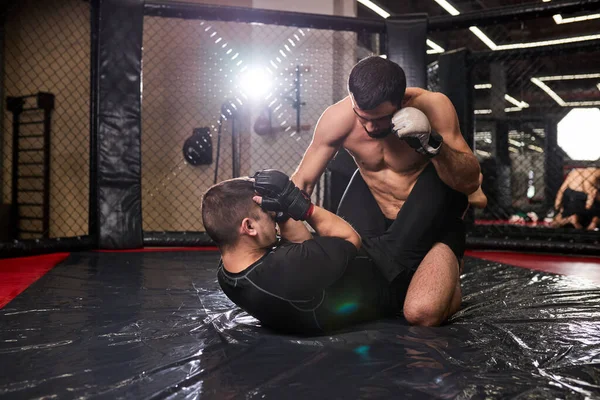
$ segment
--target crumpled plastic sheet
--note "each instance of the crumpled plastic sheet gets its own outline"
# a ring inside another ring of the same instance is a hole
[[[580,399],[600,397],[600,285],[581,279],[538,272],[467,257],[463,279],[464,306],[447,326],[432,328],[409,326],[400,319],[369,323],[334,335],[305,338],[278,335],[261,328],[257,321],[237,308],[220,292],[215,275],[219,255],[211,252],[79,253],[69,257],[0,311],[0,398],[36,398],[235,399],[239,398],[276,399],[433,398],[450,399],[543,398]]]

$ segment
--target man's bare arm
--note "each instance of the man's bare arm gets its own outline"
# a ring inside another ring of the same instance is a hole
[[[433,129],[441,135],[444,140],[439,154],[431,159],[441,180],[454,189],[467,195],[474,193],[479,187],[480,164],[462,136],[456,111],[450,100],[443,94],[430,92],[421,95],[422,99],[418,100],[419,107],[427,116]]]
[[[361,238],[351,225],[347,221],[323,208],[315,205],[314,212],[307,220],[307,221],[315,230],[320,236],[338,237],[350,242],[358,249],[360,249],[362,242]]]
[[[305,221],[321,236],[337,237],[349,241],[358,249],[362,246],[362,242],[361,238],[351,225],[347,221],[325,209],[315,205],[312,215]],[[281,236],[287,240],[296,243],[300,243],[306,240],[312,239],[312,235],[302,221],[297,221],[291,218],[280,224]],[[253,200],[260,205],[262,201],[262,196],[254,196]]]
[[[583,187],[584,191],[587,195],[586,206],[585,206],[587,210],[591,209],[592,205],[596,200],[598,196],[597,178],[598,174],[596,169],[589,169],[588,176],[584,178]]]
[[[346,115],[347,111],[343,108],[345,100],[341,102],[329,107],[323,114],[316,125],[312,140],[305,153],[298,167],[291,177],[294,184],[311,195],[314,189],[315,184],[321,176],[328,163],[335,155],[340,148],[346,135],[350,132],[352,119],[348,119]]]
[[[560,211],[562,207],[562,203],[564,192],[568,187],[569,183],[568,179],[565,179],[561,185],[557,193],[554,206],[555,210]]]
[[[477,208],[481,208],[482,209],[486,207],[487,205],[487,197],[484,193],[481,186],[483,181],[483,176],[480,172],[479,182],[479,186],[477,190],[473,193],[468,196],[468,200],[470,204]]]
[[[313,237],[311,233],[302,221],[297,221],[291,218],[278,224],[280,229],[280,233],[281,237],[293,243],[301,243],[312,238]]]

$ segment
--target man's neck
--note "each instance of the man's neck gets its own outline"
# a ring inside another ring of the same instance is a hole
[[[221,256],[225,270],[232,273],[239,273],[246,269],[257,261],[267,253],[267,249],[257,248],[239,247],[222,253]]]

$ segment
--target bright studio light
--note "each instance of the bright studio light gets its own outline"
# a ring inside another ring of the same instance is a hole
[[[598,160],[600,157],[600,109],[596,108],[579,108],[571,110],[558,124],[557,141],[559,146],[574,160]]]
[[[256,68],[251,68],[242,73],[240,77],[240,86],[243,92],[247,97],[255,99],[264,98],[269,92],[272,86],[272,78],[265,68],[261,68],[255,67]]]

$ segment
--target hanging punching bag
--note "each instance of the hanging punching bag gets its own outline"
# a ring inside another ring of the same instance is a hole
[[[183,151],[184,157],[189,164],[194,166],[209,165],[213,162],[212,151],[212,141],[209,127],[203,127],[201,128],[197,128],[193,130],[193,135],[184,142]]]

